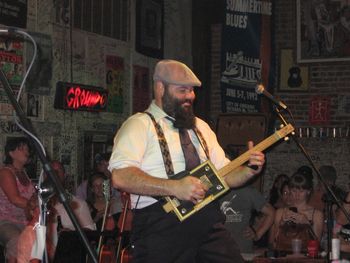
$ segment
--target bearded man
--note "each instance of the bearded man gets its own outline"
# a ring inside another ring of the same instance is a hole
[[[162,60],[157,63],[154,72],[154,99],[146,112],[133,115],[124,123],[115,136],[113,150],[109,164],[114,187],[131,194],[131,204],[134,214],[131,238],[133,262],[187,262],[243,262],[236,245],[229,233],[225,229],[223,224],[224,219],[217,201],[215,200],[182,222],[172,213],[165,212],[159,199],[165,196],[173,196],[180,200],[187,201],[197,204],[202,201],[208,189],[196,176],[187,176],[180,179],[171,179],[171,176],[185,170],[191,170],[201,163],[209,159],[214,165],[217,170],[230,163],[216,138],[215,134],[205,122],[194,115],[192,107],[195,98],[194,87],[202,84],[192,71],[183,63],[173,60]],[[252,151],[247,166],[242,166],[227,174],[224,179],[230,187],[238,187],[260,172],[265,161],[263,153]],[[248,147],[252,147],[251,141]]]

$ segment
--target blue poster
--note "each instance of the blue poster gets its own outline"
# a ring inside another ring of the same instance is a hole
[[[255,90],[256,82],[262,82],[267,88],[269,83],[271,58],[271,34],[272,4],[271,0],[264,1],[242,0],[226,0],[225,12],[222,35],[221,72],[220,82],[222,94],[222,112],[260,112],[260,99]]]

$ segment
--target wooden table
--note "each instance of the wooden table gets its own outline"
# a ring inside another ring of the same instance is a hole
[[[315,258],[301,257],[285,256],[287,257],[276,258],[256,257],[254,258],[252,262],[255,263],[325,263],[327,259],[323,258]]]

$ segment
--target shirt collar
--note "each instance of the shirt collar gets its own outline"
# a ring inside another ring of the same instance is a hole
[[[152,113],[157,123],[160,119],[167,118],[173,120],[174,120],[174,118],[165,113],[160,107],[156,105],[156,104],[154,99],[147,110],[148,112]]]

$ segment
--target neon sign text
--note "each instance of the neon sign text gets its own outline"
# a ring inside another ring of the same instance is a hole
[[[58,81],[56,85],[56,89],[54,105],[56,109],[70,110],[87,111],[106,111],[108,102],[108,90],[101,87],[72,83],[62,82]]]
[[[74,109],[78,109],[82,107],[86,107],[89,108],[93,107],[98,106],[102,108],[106,105],[107,101],[107,97],[106,94],[103,94],[99,93],[101,92],[82,89],[78,86],[76,87],[71,87],[67,90],[66,101],[68,107]]]

